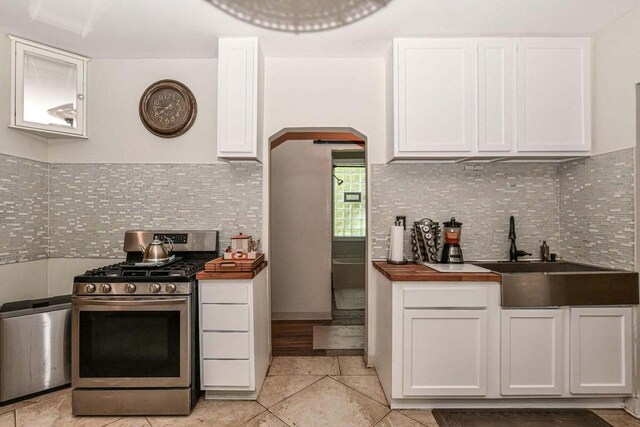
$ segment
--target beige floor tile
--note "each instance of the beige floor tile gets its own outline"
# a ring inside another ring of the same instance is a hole
[[[15,415],[13,411],[12,412],[8,412],[2,415],[0,415],[0,427],[15,427]]]
[[[123,417],[73,417],[71,413],[71,393],[66,393],[53,397],[44,399],[39,402],[30,405],[16,410],[16,427],[31,427],[35,426],[42,427],[55,426],[94,427],[101,427],[107,424],[122,418]]]
[[[338,381],[360,392],[384,405],[388,405],[387,401],[377,376],[365,375],[367,376],[339,376],[331,377]]]
[[[274,357],[268,375],[272,376],[275,375],[339,375],[339,371],[338,362],[336,357],[304,356],[306,357]]]
[[[379,423],[374,427],[422,427],[422,424],[418,422],[395,411],[392,411]]]
[[[72,389],[71,387],[67,387],[67,388],[44,394],[34,397],[27,399],[30,402],[39,402],[45,399],[58,396],[63,394],[70,393],[71,393]]]
[[[251,420],[245,424],[245,427],[289,427],[283,421],[278,418],[273,414],[269,412],[264,412],[263,414],[259,415]]]
[[[5,413],[12,412],[17,409],[26,407],[31,405],[35,402],[25,401],[27,400],[23,401],[22,401],[4,406],[0,407],[0,415],[1,415]]]
[[[625,411],[621,409],[601,409],[592,411],[615,427],[640,427],[640,421],[629,414]]]
[[[148,421],[145,417],[128,417],[116,421],[104,427],[152,427]]]
[[[435,419],[432,414],[431,410],[417,410],[412,409],[408,410],[397,410],[402,414],[428,427],[439,427]]]
[[[147,417],[153,427],[182,427],[198,425],[201,426],[236,426],[241,425],[257,416],[265,411],[264,407],[254,401],[238,401],[204,400],[199,401],[195,408],[189,416]]]
[[[328,426],[332,427],[371,426],[383,418],[390,411],[387,407],[347,387],[331,378],[326,377],[274,406],[270,410],[287,424],[298,426],[313,426],[317,427]]]
[[[365,340],[364,329],[364,325],[334,325],[330,326],[313,326],[313,349],[363,349]]]
[[[341,375],[376,375],[375,369],[366,367],[363,357],[359,356],[338,356],[339,365],[340,367]]]
[[[285,375],[283,376],[271,376],[266,378],[257,400],[262,405],[267,408],[272,406],[299,391],[319,380],[324,377],[321,375]]]

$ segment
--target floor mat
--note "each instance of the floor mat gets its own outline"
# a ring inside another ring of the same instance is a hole
[[[441,427],[545,427],[549,426],[576,427],[612,427],[610,424],[589,410],[537,409],[436,409],[431,412]]]
[[[338,310],[353,310],[360,309],[364,310],[365,306],[365,288],[340,288],[334,290],[334,294],[335,298],[336,306]]]
[[[364,325],[350,325],[348,326],[313,326],[313,350],[327,349],[330,350],[364,349]]]

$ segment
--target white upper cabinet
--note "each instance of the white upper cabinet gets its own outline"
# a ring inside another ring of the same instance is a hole
[[[590,74],[590,38],[462,38],[458,39],[395,39],[391,55],[387,59],[387,120],[389,143],[388,160],[416,159],[513,158],[562,158],[589,155],[591,147]]]
[[[490,39],[478,41],[478,98],[479,102],[478,143],[478,152],[510,152],[513,147],[515,131],[515,74],[516,42],[511,39]]]
[[[536,38],[532,39],[519,39],[518,46],[518,150],[522,152],[567,151],[589,151],[591,147],[590,65],[591,61],[591,44],[589,38]]]
[[[476,44],[474,40],[456,39],[401,39],[394,42],[396,59],[395,64],[397,95],[395,105],[396,150],[397,155],[434,152],[470,152],[475,138],[476,126],[476,74],[475,70],[476,56]]]
[[[217,157],[232,160],[261,160],[262,130],[264,77],[264,60],[260,51],[257,38],[219,38],[218,83]]]
[[[12,49],[11,88],[11,111],[10,126],[50,138],[87,137],[86,126],[86,106],[87,102],[86,79],[89,58],[84,57],[18,38],[10,36]]]

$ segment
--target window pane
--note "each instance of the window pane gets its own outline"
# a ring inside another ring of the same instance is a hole
[[[343,167],[339,166],[334,169],[335,176],[344,182],[340,185],[334,180],[334,236],[339,237],[364,237],[366,234],[366,169],[363,167]],[[344,202],[344,192],[357,193],[361,193],[360,202]]]

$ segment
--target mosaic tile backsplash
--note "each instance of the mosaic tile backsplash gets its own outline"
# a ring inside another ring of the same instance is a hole
[[[48,241],[48,190],[49,164],[7,155],[0,155],[0,264],[29,261],[46,258]]]
[[[408,226],[418,219],[426,217],[441,223],[453,217],[463,223],[461,243],[465,260],[501,260],[508,259],[509,242],[508,238],[509,216],[515,215],[518,248],[536,255],[541,241],[546,240],[553,252],[558,251],[558,199],[559,195],[557,165],[549,163],[487,164],[482,171],[466,170],[462,164],[403,164],[373,165],[371,169],[371,232],[374,259],[388,257],[389,231],[396,215],[406,215]],[[412,255],[409,230],[409,226],[405,235],[405,257],[410,259]]]
[[[634,247],[635,226],[634,219],[634,149],[631,148],[559,164],[560,208],[561,253],[566,259],[613,268],[633,269],[635,260]]]
[[[441,222],[453,216],[463,223],[462,242],[465,259],[506,259],[508,255],[508,217],[515,215],[518,247],[537,255],[539,241],[545,239],[553,251],[568,260],[626,269],[634,268],[634,151],[629,149],[559,164],[543,163],[492,164],[479,171],[465,170],[463,165],[443,164],[407,164],[373,165],[371,169],[371,231],[374,259],[387,257],[389,228],[397,215],[406,215],[409,223],[426,216]],[[0,154],[0,264],[29,261],[50,257],[122,257],[122,238],[125,230],[140,228],[208,228],[221,230],[221,245],[227,245],[230,237],[240,231],[260,237],[262,220],[262,166],[253,164],[49,164]],[[405,256],[411,257],[410,239],[408,231],[405,236]]]
[[[51,164],[50,206],[50,257],[123,257],[122,246],[124,232],[129,229],[171,228],[176,229],[215,229],[221,231],[220,242],[223,247],[228,246],[230,237],[240,232],[260,238],[262,223],[262,166],[253,164],[214,165],[200,164]]]

